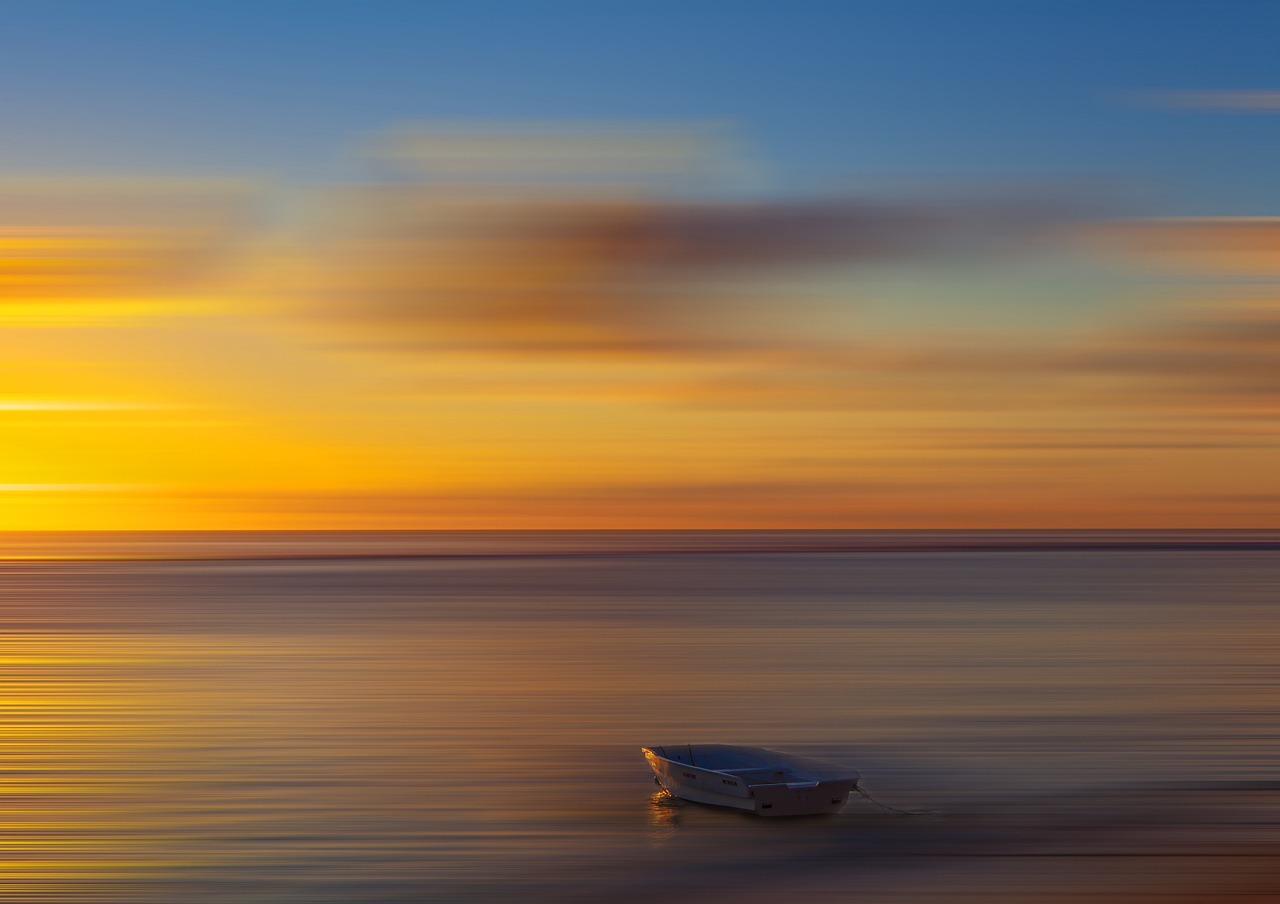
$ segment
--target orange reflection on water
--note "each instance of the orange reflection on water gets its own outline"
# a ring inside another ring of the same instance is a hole
[[[728,543],[726,535],[578,537],[536,538],[496,556],[499,538],[437,538],[447,550],[490,551],[489,556],[302,557],[294,535],[266,540],[261,560],[5,563],[2,571],[7,773],[3,818],[15,900],[77,904],[270,899],[300,904],[429,899],[562,901],[570,893],[607,901],[624,886],[708,880],[724,893],[742,890],[742,870],[768,864],[759,882],[796,883],[816,864],[835,873],[861,866],[850,850],[879,852],[917,892],[927,886],[904,865],[1000,850],[1020,864],[1043,836],[1069,851],[1126,819],[1125,849],[1186,850],[1213,837],[1221,875],[1244,852],[1272,843],[1273,827],[1237,815],[1261,804],[1273,766],[1275,544],[1272,535],[748,536],[741,548],[697,553],[697,542]],[[948,814],[936,821],[908,822],[856,801],[834,819],[772,829],[746,814],[677,803],[656,792],[638,746],[673,739],[766,744],[854,765],[885,804]],[[1222,840],[1210,817],[1250,825]],[[1180,819],[1172,841],[1150,829]],[[253,546],[244,536],[227,540],[242,555]]]
[[[183,852],[174,840],[182,825],[172,807],[173,786],[165,784],[164,765],[176,739],[199,724],[199,696],[156,678],[199,652],[181,639],[139,635],[61,633],[8,635],[0,663],[6,674],[4,733],[8,765],[3,789],[5,846],[13,852],[5,867],[7,882],[21,900],[83,900],[83,883],[127,881],[157,871],[180,871],[193,865],[193,851]]]

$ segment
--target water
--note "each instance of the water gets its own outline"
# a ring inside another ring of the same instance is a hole
[[[147,559],[16,561],[0,564],[5,771],[2,900],[19,902],[271,902],[674,901],[833,900],[1043,900],[1045,893],[1132,901],[1173,891],[1276,899],[1280,848],[1280,664],[1280,544],[1273,535],[705,534],[589,535],[223,535],[212,545],[194,536],[9,538],[10,554],[151,556]],[[936,815],[902,818],[856,802],[831,819],[771,820],[673,801],[656,793],[638,746],[688,740],[773,746],[854,765],[876,798]]]

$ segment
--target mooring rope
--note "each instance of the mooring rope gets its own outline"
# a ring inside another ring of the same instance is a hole
[[[924,816],[933,815],[933,811],[923,810],[905,810],[889,806],[878,801],[873,798],[863,789],[859,786],[855,785],[853,789],[856,793],[869,802],[878,807],[888,812],[906,816]]]

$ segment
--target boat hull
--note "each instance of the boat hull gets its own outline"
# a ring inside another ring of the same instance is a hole
[[[699,748],[689,748],[689,755],[679,754],[665,756],[650,748],[642,749],[660,787],[677,797],[699,803],[736,808],[764,816],[796,816],[838,813],[846,804],[858,780],[857,773],[813,776],[812,772],[841,772],[841,768],[780,754],[785,760],[759,762],[756,768],[746,767],[726,770],[705,768],[690,762]],[[739,748],[717,747],[717,750],[740,750],[776,753],[759,748]],[[806,771],[803,764],[811,764],[820,768]]]

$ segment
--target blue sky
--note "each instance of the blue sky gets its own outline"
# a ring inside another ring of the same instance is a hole
[[[342,156],[359,137],[405,121],[446,119],[727,120],[767,167],[770,187],[782,191],[821,190],[849,178],[957,176],[1115,179],[1134,204],[1160,214],[1269,214],[1280,204],[1280,180],[1274,168],[1280,114],[1194,111],[1146,106],[1131,99],[1142,92],[1271,89],[1280,81],[1274,38],[1280,31],[1280,3],[1080,2],[523,2],[64,2],[3,3],[5,26],[0,36],[0,170],[14,175],[37,172],[257,174],[304,182],[347,176]]]

